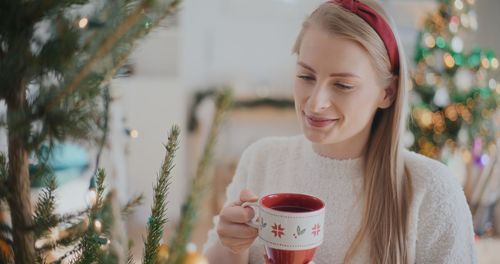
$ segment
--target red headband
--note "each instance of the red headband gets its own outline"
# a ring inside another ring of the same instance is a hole
[[[389,25],[382,16],[378,14],[375,10],[363,3],[358,0],[330,0],[329,3],[335,3],[339,5],[357,15],[367,22],[377,33],[384,43],[389,56],[393,73],[399,74],[399,54],[398,49],[397,42],[393,33]]]

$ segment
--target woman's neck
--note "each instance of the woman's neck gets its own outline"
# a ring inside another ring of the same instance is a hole
[[[360,149],[356,148],[356,149],[350,144],[336,143],[338,144],[327,144],[329,145],[312,143],[313,149],[317,154],[326,157],[333,159],[341,160],[350,159],[355,159],[363,156],[365,152],[364,148]]]

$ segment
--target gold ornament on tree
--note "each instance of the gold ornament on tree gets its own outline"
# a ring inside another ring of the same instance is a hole
[[[208,264],[208,260],[200,254],[197,251],[196,245],[192,243],[190,243],[186,246],[186,250],[187,254],[185,259],[184,264]]]
[[[203,256],[197,252],[197,248],[195,244],[191,243],[189,243],[186,247],[186,256],[184,260],[183,264],[207,264],[209,263],[207,259]],[[167,263],[167,262],[169,258],[169,249],[168,245],[162,243],[158,249],[157,258],[156,264],[162,264]]]
[[[157,258],[157,259],[156,263],[159,264],[166,263],[168,259],[169,255],[169,247],[165,244],[161,244],[158,249]]]

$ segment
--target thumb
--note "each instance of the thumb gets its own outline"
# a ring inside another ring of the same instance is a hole
[[[240,201],[243,202],[254,202],[258,200],[258,196],[255,195],[251,190],[247,189],[242,189],[240,193]]]

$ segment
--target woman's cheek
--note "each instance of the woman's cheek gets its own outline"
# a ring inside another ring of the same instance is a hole
[[[298,97],[301,98],[302,101],[306,99],[308,97],[311,90],[307,85],[299,82],[300,83],[297,83],[295,91]]]

